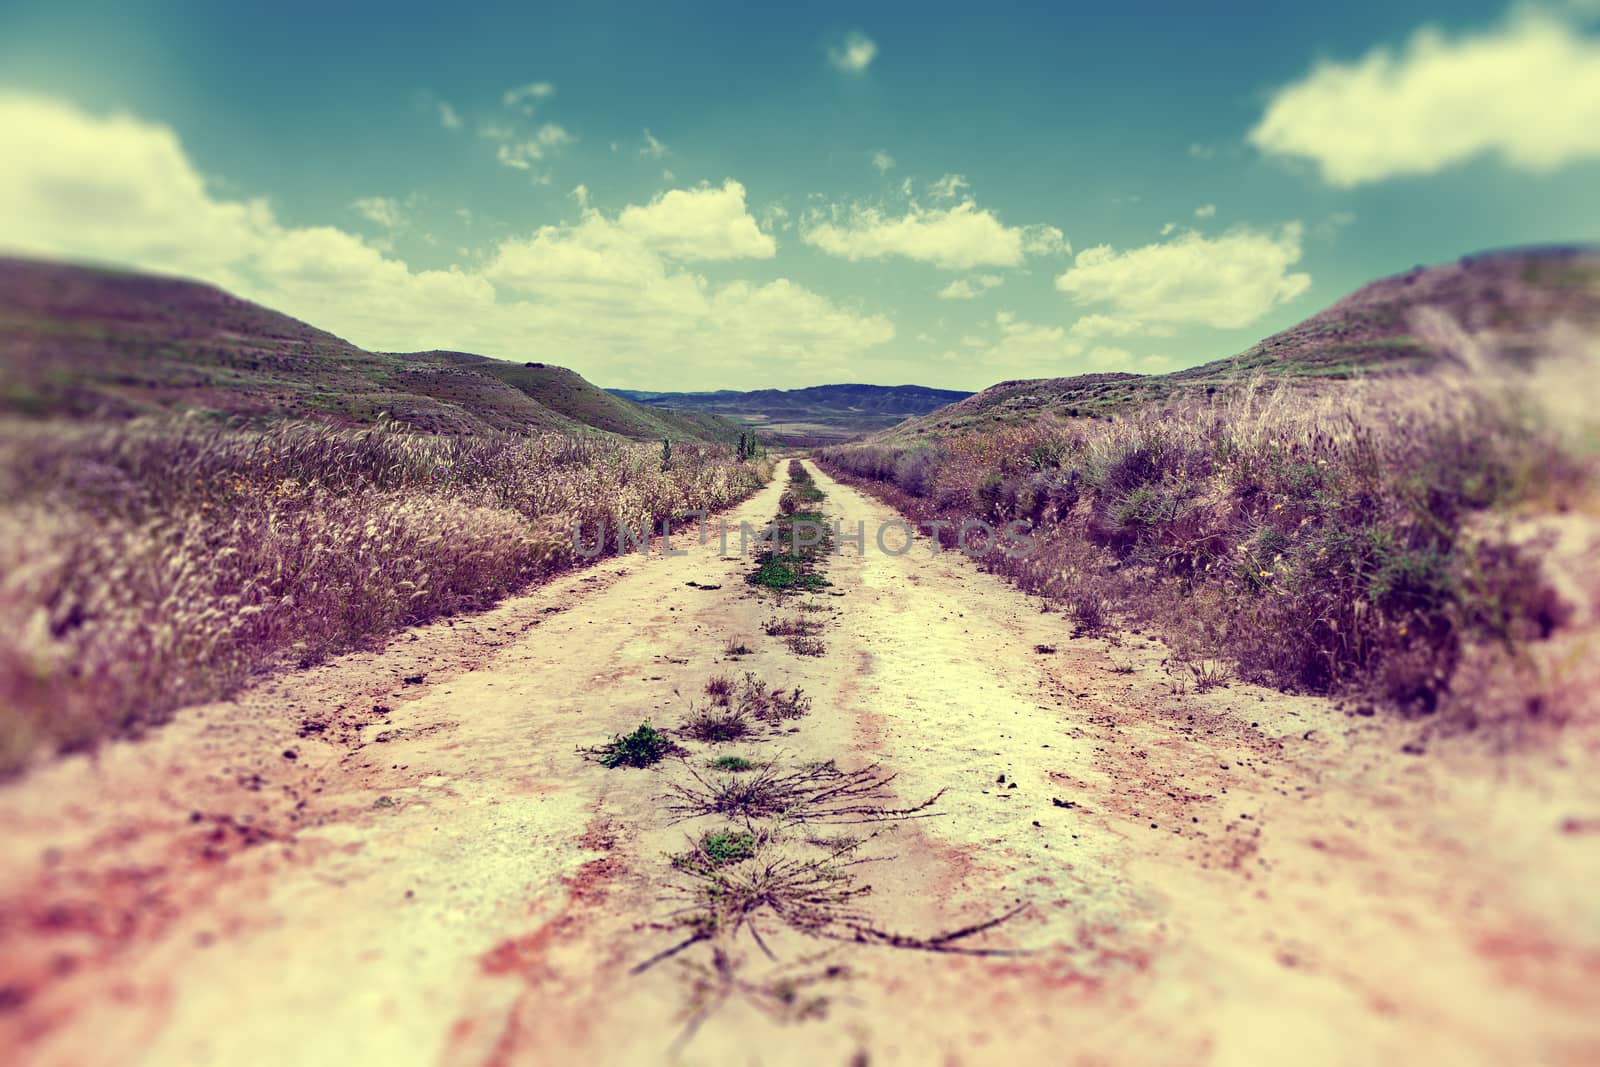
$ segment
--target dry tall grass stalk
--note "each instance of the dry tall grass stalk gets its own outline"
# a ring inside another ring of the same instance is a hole
[[[254,433],[177,422],[99,426],[8,423],[0,432],[0,774],[47,745],[70,748],[156,721],[178,706],[223,696],[263,667],[286,661],[307,663],[430,618],[480,608],[579,561],[572,549],[574,523],[582,523],[586,549],[600,526],[645,528],[692,509],[726,508],[760,484],[768,471],[737,462],[728,449],[678,444],[669,470],[662,470],[658,446],[564,436],[422,436],[384,427],[349,432],[294,424]]]

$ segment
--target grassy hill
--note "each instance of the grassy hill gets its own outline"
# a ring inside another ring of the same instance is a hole
[[[777,443],[804,446],[827,444],[892,428],[909,418],[924,415],[972,395],[968,392],[911,385],[889,386],[838,384],[787,390],[722,391],[685,393],[609,390],[617,396],[646,405],[710,414],[760,428],[764,437]]]
[[[1107,373],[1061,378],[1007,381],[894,429],[894,437],[923,436],[991,421],[1027,420],[1044,411],[1067,417],[1092,417],[1193,393],[1216,394],[1259,376],[1334,379],[1412,373],[1428,369],[1444,357],[1423,345],[1413,322],[1417,309],[1435,307],[1472,332],[1492,332],[1498,351],[1514,360],[1534,358],[1541,332],[1552,322],[1563,319],[1581,326],[1600,327],[1600,250],[1589,248],[1539,248],[1488,253],[1375,281],[1293,327],[1269,337],[1237,355],[1165,375]]]
[[[251,424],[297,418],[343,426],[369,424],[386,415],[429,433],[542,430],[569,433],[603,432],[630,438],[736,440],[740,428],[713,415],[650,408],[610,394],[567,369],[537,363],[519,364],[456,352],[373,353],[307,324],[203,284],[178,279],[0,257],[0,413],[40,417],[124,419],[146,414],[181,413]]]

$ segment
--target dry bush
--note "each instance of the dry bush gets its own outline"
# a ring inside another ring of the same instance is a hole
[[[826,647],[825,643],[814,637],[799,635],[788,637],[786,644],[790,651],[797,655],[812,657],[820,657],[826,653]]]
[[[773,690],[753,673],[747,672],[742,684],[733,695],[734,704],[741,713],[768,723],[774,723],[802,717],[811,710],[812,702],[798,686],[791,691]]]
[[[794,616],[769,619],[763,626],[763,632],[770,636],[812,635],[821,631],[822,623]]]
[[[741,740],[749,735],[751,728],[747,714],[738,709],[706,707],[699,709],[691,707],[690,713],[678,731],[682,735],[697,741],[708,743],[723,743]]]

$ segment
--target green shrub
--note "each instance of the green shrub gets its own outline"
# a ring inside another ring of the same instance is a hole
[[[644,768],[659,762],[671,751],[672,745],[666,736],[653,728],[647,720],[629,735],[616,735],[611,742],[599,750],[597,757],[602,766],[609,768],[625,767]]]

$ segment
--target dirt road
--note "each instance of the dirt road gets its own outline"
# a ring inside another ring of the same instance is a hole
[[[1600,786],[1552,756],[1499,761],[1468,748],[1412,755],[1403,725],[1249,687],[1183,692],[1160,646],[1136,634],[1073,638],[1067,620],[922,538],[899,556],[872,543],[889,510],[818,472],[825,512],[868,527],[867,552],[846,545],[825,564],[829,588],[778,607],[743,580],[751,564],[689,539],[685,555],[614,558],[473,618],[421,628],[374,652],[279,677],[234,701],[188,710],[151,738],[60,762],[0,790],[0,1057],[14,1064],[682,1063],[1159,1063],[1600,1063]],[[667,859],[722,816],[673,821],[671,787],[695,790],[711,756],[735,753],[790,768],[879,766],[895,776],[882,807],[911,807],[944,790],[923,819],[787,825],[796,847],[843,849],[864,924],[912,948],[819,938],[817,926],[763,919],[759,934],[701,941],[635,975],[633,968],[685,940],[680,920],[693,880]],[[811,711],[725,746],[683,742],[688,754],[647,769],[605,769],[580,751],[640,725],[678,726],[712,674],[745,675],[810,696]],[[806,601],[826,652],[799,656],[762,628]],[[942,945],[1009,954],[930,952],[926,940],[1016,911],[1004,924]],[[759,525],[777,509],[777,483],[728,516]],[[729,659],[730,637],[754,651]]]

